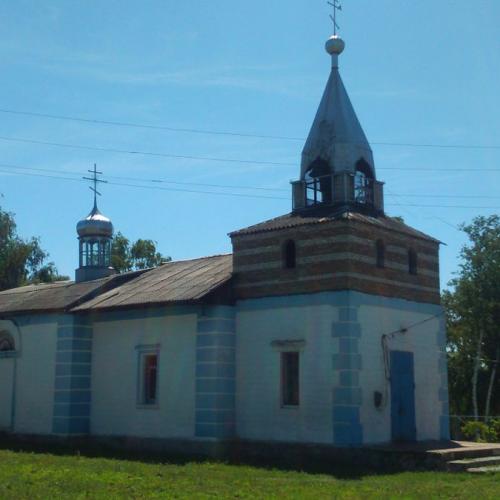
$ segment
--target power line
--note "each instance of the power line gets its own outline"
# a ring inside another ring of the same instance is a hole
[[[250,164],[272,166],[281,166],[294,167],[297,165],[287,163],[251,160],[223,158],[207,157],[203,157],[191,155],[181,155],[166,153],[126,150],[114,148],[108,148],[93,146],[71,144],[65,143],[44,141],[31,139],[0,136],[0,140],[4,141],[44,145],[62,148],[66,148],[123,154],[147,156],[159,157],[175,159],[181,159],[227,163]]]
[[[156,125],[96,119],[87,119],[73,116],[41,113],[4,109],[0,109],[0,113],[50,119],[69,121],[92,124],[99,124],[111,126],[138,128],[153,130],[209,135],[228,136],[249,138],[303,142],[307,139],[304,138],[263,134],[257,134],[237,132],[190,128],[184,128],[161,125]],[[416,143],[404,143],[383,141],[379,142],[375,141],[370,144],[381,146],[422,148],[459,149],[499,150],[500,146],[494,145],[460,144]]]
[[[44,141],[33,139],[0,136],[0,140],[10,142],[14,142],[31,144],[91,151],[106,152],[139,156],[160,157],[164,158],[203,161],[226,163],[267,166],[292,167],[297,167],[295,163],[276,162],[228,158],[208,157],[155,152],[127,150],[122,149],[83,145],[72,144],[57,142]],[[391,167],[385,168],[383,167],[378,170],[418,171],[449,172],[449,173],[464,172],[500,172],[500,168],[488,168],[474,169],[460,168],[447,169],[419,167],[410,168],[406,167]]]
[[[278,200],[285,200],[289,201],[290,198],[265,196],[249,194],[228,192],[205,191],[199,190],[193,190],[173,188],[169,188],[157,186],[151,186],[134,184],[117,182],[109,182],[106,184],[110,185],[136,188],[143,189],[158,190],[176,192],[182,192],[198,194],[206,194],[237,197]],[[83,178],[66,177],[62,176],[23,172],[14,172],[0,168],[0,172],[16,175],[29,176],[46,178],[50,179],[65,180],[80,182],[84,182]]]
[[[253,190],[275,192],[289,192],[289,189],[279,188],[273,188],[258,186],[249,186],[206,183],[174,181],[168,179],[158,178],[145,178],[121,176],[116,176],[104,174],[103,178],[145,183],[164,184],[169,184],[185,186],[190,186],[207,187],[223,189],[232,189]],[[459,199],[463,198],[474,199],[480,198],[483,199],[500,199],[500,196],[470,195],[414,194],[399,194],[386,192],[386,196],[401,199],[404,197],[421,198],[428,198]],[[31,167],[0,163],[0,167],[18,170],[24,170],[49,173],[84,176],[88,174],[83,171],[72,171],[66,170]],[[407,206],[403,204],[400,206]]]
[[[113,179],[161,184],[163,183],[167,184],[193,186],[208,187],[226,189],[234,189],[253,190],[275,192],[289,192],[289,189],[277,188],[271,188],[256,186],[226,185],[209,183],[185,182],[177,181],[173,181],[166,179],[129,177],[123,176],[116,176],[104,174],[103,177],[109,179]],[[16,169],[60,174],[77,175],[87,175],[86,172],[71,171],[65,170],[47,169],[6,164],[0,163],[0,167],[3,167],[18,170]]]
[[[249,198],[276,200],[283,200],[290,201],[289,197],[266,196],[241,193],[194,190],[162,187],[160,186],[151,186],[119,182],[108,182],[108,185],[112,185],[142,189],[157,190],[175,192],[182,192],[198,194],[203,194]],[[499,210],[500,206],[474,206],[452,205],[430,205],[408,204],[397,204],[393,203],[386,206],[404,207],[435,208],[470,209]],[[71,177],[66,177],[58,175],[49,175],[37,173],[23,172],[15,172],[0,168],[0,172],[16,175],[39,177],[63,180],[67,180],[80,182],[82,179]]]

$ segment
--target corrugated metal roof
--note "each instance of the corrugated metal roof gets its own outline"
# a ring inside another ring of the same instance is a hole
[[[10,290],[0,292],[0,314],[4,313],[30,313],[65,310],[75,304],[84,297],[88,296],[102,288],[105,284],[113,279],[113,277],[88,282],[76,283],[70,281],[51,284],[45,284],[25,286]]]
[[[194,302],[201,299],[230,279],[232,274],[232,255],[228,254],[185,261],[171,262],[146,272],[138,277],[108,291],[74,308],[73,311],[90,311],[150,305],[159,305],[180,302]]]
[[[0,314],[13,314],[69,311],[86,311],[150,305],[158,305],[179,302],[193,302],[201,299],[209,293],[229,280],[232,272],[232,255],[223,255],[186,261],[170,262],[157,268],[136,272],[126,273],[88,282],[75,283],[70,281],[51,284],[30,285],[0,292]]]
[[[230,233],[231,237],[236,236],[252,234],[309,225],[327,223],[339,220],[351,220],[378,226],[385,229],[406,234],[418,238],[433,241],[439,243],[439,241],[426,234],[411,227],[402,222],[397,219],[385,216],[378,216],[378,217],[367,215],[357,212],[351,212],[347,211],[323,215],[316,216],[298,213],[291,213]]]

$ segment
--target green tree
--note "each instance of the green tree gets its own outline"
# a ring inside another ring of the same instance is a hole
[[[17,233],[17,228],[13,213],[5,212],[0,206],[0,290],[10,289],[31,283],[36,283],[43,282],[48,283],[56,281],[69,279],[68,277],[59,275],[53,262],[47,262],[48,254],[41,248],[39,238],[32,238],[28,240],[22,239]]]
[[[450,284],[454,290],[444,295],[444,302],[447,312],[450,359],[450,390],[455,411],[464,412],[470,408],[477,419],[482,409],[486,418],[491,414],[492,402],[497,401],[493,412],[500,412],[499,398],[493,399],[499,385],[500,339],[500,217],[495,215],[488,217],[476,217],[471,224],[462,226],[470,241],[461,250],[461,261],[458,275]],[[467,387],[470,404],[464,397]]]
[[[113,239],[112,250],[112,258],[111,256],[112,266],[119,272],[125,272],[135,270],[140,270],[157,267],[163,263],[171,261],[170,257],[164,256],[157,250],[155,241],[149,240],[139,239],[133,243],[120,232],[118,232]]]

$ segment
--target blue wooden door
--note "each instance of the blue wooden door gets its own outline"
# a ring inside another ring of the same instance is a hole
[[[391,397],[391,409],[392,441],[416,441],[415,395],[414,366],[414,360],[413,353],[398,351],[391,351],[390,361]]]

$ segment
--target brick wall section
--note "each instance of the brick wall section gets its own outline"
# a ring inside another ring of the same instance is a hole
[[[433,240],[421,238],[358,221],[338,220],[317,224],[250,234],[237,234],[232,236],[236,295],[238,299],[342,290],[354,290],[366,293],[429,303],[440,303],[439,264],[439,243]],[[283,246],[289,240],[294,240],[297,248],[297,268],[285,269],[283,265]],[[418,254],[418,275],[410,275],[408,265],[408,251],[412,247]],[[385,268],[376,267],[376,242],[379,238],[385,245]]]

